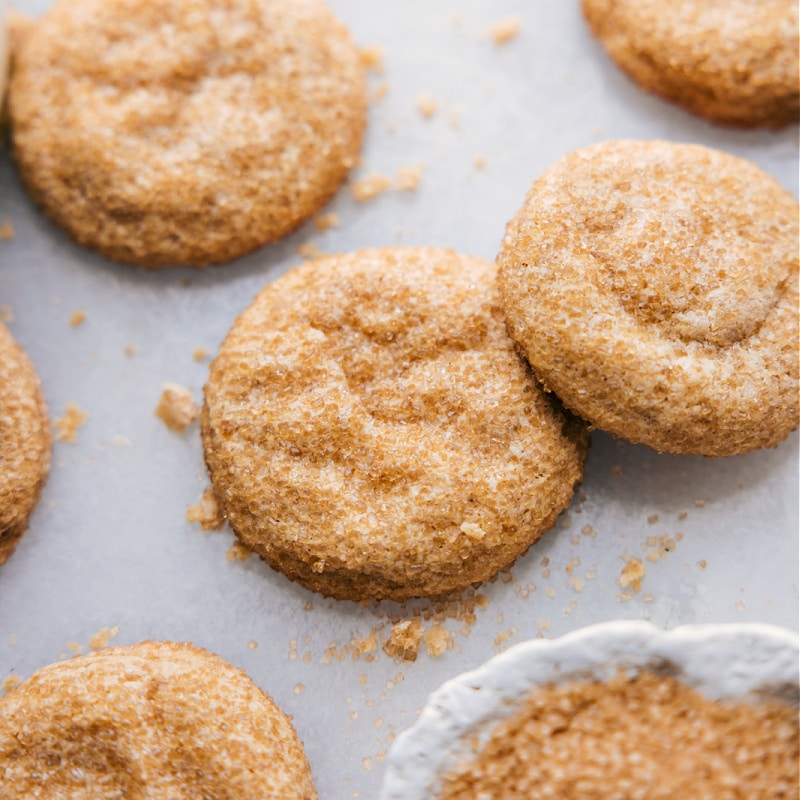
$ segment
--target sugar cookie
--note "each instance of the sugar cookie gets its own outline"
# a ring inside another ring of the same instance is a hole
[[[502,296],[512,337],[521,345],[538,377],[571,409],[598,428],[665,452],[723,456],[776,445],[798,425],[798,208],[795,199],[754,164],[701,146],[658,142],[611,141],[571,153],[547,170],[534,184],[517,216],[509,224],[498,260]]]
[[[0,323],[0,564],[4,563],[11,555],[18,541],[28,526],[28,520],[38,500],[49,470],[51,441],[48,416],[39,381],[34,369],[23,350],[13,339],[6,327]]]
[[[798,8],[797,0],[583,0],[584,14],[592,31],[618,65],[641,86],[714,122],[743,127],[763,126],[775,128],[798,121],[800,110],[798,87]]]
[[[319,260],[299,267],[266,287],[236,322],[213,363],[205,393],[202,430],[206,459],[221,510],[245,545],[259,553],[271,565],[312,590],[343,599],[392,598],[441,595],[492,577],[548,530],[569,502],[583,471],[586,430],[540,390],[507,335],[491,263],[439,248],[386,248]]]
[[[10,109],[15,157],[28,191],[45,212],[79,242],[113,259],[152,268],[176,264],[203,265],[228,261],[287,234],[320,208],[331,197],[357,159],[366,115],[366,85],[357,49],[322,0],[232,0],[223,4],[205,0],[60,0],[32,30],[17,59],[10,87]]]
[[[0,700],[0,769],[4,796],[65,800],[81,797],[116,797],[173,800],[201,798],[315,800],[317,796],[303,749],[287,716],[243,673],[218,657],[187,644],[144,642],[128,647],[114,647],[44,667]]]

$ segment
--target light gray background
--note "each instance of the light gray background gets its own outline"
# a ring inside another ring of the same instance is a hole
[[[749,133],[715,128],[640,91],[615,69],[587,33],[576,2],[330,0],[360,45],[381,47],[386,71],[369,83],[389,83],[387,98],[372,106],[360,176],[426,163],[420,186],[415,193],[392,192],[359,206],[346,186],[329,207],[341,217],[341,227],[320,235],[311,224],[287,240],[230,265],[205,271],[177,270],[153,274],[110,263],[74,245],[34,208],[21,189],[7,151],[0,152],[0,220],[13,223],[15,239],[0,243],[0,303],[13,307],[12,330],[36,364],[54,418],[72,401],[90,414],[76,444],[55,443],[52,473],[30,530],[0,576],[0,675],[25,675],[65,654],[103,627],[120,626],[114,644],[150,639],[192,640],[242,667],[290,713],[306,746],[321,798],[374,797],[380,782],[390,732],[408,727],[430,691],[447,678],[481,663],[503,646],[497,635],[516,629],[505,645],[542,633],[551,636],[609,618],[646,618],[665,628],[679,623],[758,621],[798,627],[798,435],[775,450],[721,460],[666,456],[595,433],[586,468],[584,500],[570,511],[570,528],[559,526],[513,566],[511,583],[495,582],[482,590],[491,598],[467,637],[456,633],[456,650],[400,667],[379,651],[377,660],[323,663],[325,648],[369,633],[395,606],[364,607],[324,599],[299,588],[255,559],[226,562],[231,532],[203,533],[183,516],[206,485],[198,429],[173,434],[152,414],[165,381],[181,382],[199,397],[209,367],[191,359],[197,345],[215,351],[234,319],[262,286],[299,261],[297,246],[313,240],[326,253],[393,244],[443,245],[490,259],[533,178],[565,152],[606,138],[659,138],[712,145],[755,161],[797,195],[797,130]],[[648,567],[641,591],[623,603],[616,582],[626,556],[642,557],[647,536],[684,533],[674,552]],[[511,13],[523,17],[520,38],[498,48],[487,34],[491,23]],[[439,102],[438,114],[424,121],[414,103],[423,90]],[[566,568],[578,556],[583,592],[571,589]],[[47,0],[21,0],[22,11],[44,12]],[[77,308],[87,311],[86,323],[74,329],[67,322]],[[598,531],[596,538],[578,535],[585,524]],[[289,660],[290,641],[296,640],[300,658]],[[112,444],[115,435],[129,438],[128,448]],[[486,159],[485,170],[472,165],[478,155]],[[129,343],[138,347],[133,358],[123,353]]]

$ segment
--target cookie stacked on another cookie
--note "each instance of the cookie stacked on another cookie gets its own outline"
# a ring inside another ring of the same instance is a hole
[[[794,0],[583,0],[583,11],[590,28],[615,62],[641,86],[713,122],[742,127],[762,126],[775,128],[800,121],[800,93],[798,83],[798,3]]]
[[[187,644],[144,642],[132,646],[111,648],[44,667],[0,701],[0,761],[3,766],[2,790],[5,797],[36,797],[45,800],[84,797],[145,797],[155,800],[176,800],[202,798],[316,800],[317,796],[303,748],[287,716],[243,673],[218,657]]]
[[[15,157],[27,189],[44,211],[79,242],[113,259],[152,268],[182,264],[198,266],[226,262],[289,233],[327,202],[356,162],[366,118],[366,86],[359,55],[348,34],[321,0],[234,0],[222,4],[206,0],[60,0],[27,36],[16,58],[9,96]]]
[[[798,425],[798,207],[794,198],[773,179],[747,161],[702,146],[661,142],[611,141],[574,152],[553,165],[534,184],[517,216],[509,224],[498,261],[501,290],[511,335],[520,344],[538,377],[571,409],[598,428],[664,452],[724,456],[777,445]]]
[[[490,578],[509,564],[555,523],[581,478],[587,440],[584,426],[563,412],[556,400],[543,394],[507,335],[492,263],[434,248],[389,248],[320,260],[293,270],[265,288],[234,325],[212,365],[205,393],[202,429],[206,460],[220,507],[241,540],[274,567],[312,590],[343,599],[391,598],[395,600],[444,594]]]
[[[48,416],[38,377],[28,358],[4,325],[0,324],[0,565],[8,559],[28,526],[28,520],[38,500],[49,470],[51,441]]]

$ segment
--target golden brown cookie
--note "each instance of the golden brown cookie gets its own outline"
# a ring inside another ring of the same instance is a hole
[[[37,502],[49,471],[51,440],[47,411],[38,378],[33,367],[22,349],[13,339],[6,327],[0,323],[0,564],[4,563],[12,553],[19,539],[27,528],[29,518]]]
[[[592,31],[618,65],[641,86],[713,122],[742,127],[764,126],[775,128],[797,121],[800,116],[798,85],[798,5],[796,0],[583,0],[584,14]]]
[[[244,673],[218,657],[188,644],[143,642],[133,646],[111,648],[44,667],[0,701],[0,770],[3,796],[64,800],[80,798],[147,798],[151,800],[194,800],[198,798],[316,800],[317,796],[303,749],[288,718]]]
[[[541,391],[507,336],[492,263],[441,249],[387,248],[324,259],[299,267],[266,287],[236,322],[212,365],[206,389],[202,428],[206,460],[221,510],[243,542],[274,567],[312,590],[343,599],[392,598],[441,595],[492,577],[548,530],[568,503],[582,475],[586,430]]]
[[[701,146],[660,142],[611,141],[573,152],[552,166],[534,184],[517,216],[509,224],[498,260],[502,296],[512,337],[521,345],[538,377],[570,408],[597,428],[662,451],[723,456],[776,445],[798,425],[798,207],[794,198],[754,164]]]
[[[151,0],[60,0],[32,30],[17,59],[10,89],[10,107],[15,157],[28,190],[45,212],[79,242],[113,259],[152,268],[176,264],[203,265],[228,261],[287,234],[320,208],[331,197],[357,159],[366,116],[365,81],[359,55],[345,28],[337,21],[322,0]]]

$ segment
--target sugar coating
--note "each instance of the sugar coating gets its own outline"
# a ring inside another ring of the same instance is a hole
[[[171,0],[60,0],[30,33],[18,56],[10,90],[14,153],[29,192],[50,217],[80,242],[111,258],[148,267],[182,264],[200,265],[225,262],[288,233],[317,211],[332,195],[357,159],[366,113],[366,84],[358,53],[347,32],[321,0]]]
[[[779,127],[797,121],[800,116],[798,84],[798,7],[796,0],[583,0],[584,14],[591,29],[616,63],[644,88],[662,96],[713,122],[746,127],[758,126]]]
[[[796,796],[798,781],[798,739],[797,708],[775,702],[756,704],[714,702],[672,678],[643,673],[630,679],[622,675],[607,683],[575,682],[535,690],[518,713],[495,727],[486,741],[476,746],[476,757],[456,767],[444,780],[439,800],[517,800],[533,798],[580,798],[584,800],[674,800],[785,800]]]
[[[386,248],[309,262],[268,285],[236,322],[211,367],[202,419],[205,456],[220,508],[244,543],[289,577],[319,592],[345,599],[434,597],[489,578],[516,558],[552,526],[582,476],[586,430],[540,390],[507,335],[495,281],[496,267],[489,262],[434,248]]]
[[[28,358],[4,325],[0,324],[0,564],[5,563],[28,525],[28,520],[37,502],[49,471],[51,442],[48,416],[38,377]]]
[[[303,749],[286,715],[243,673],[218,657],[187,644],[144,642],[128,647],[115,647],[44,667],[0,701],[0,767],[3,773],[3,792],[8,796],[63,800],[81,797],[146,797],[152,800],[211,797],[247,800],[257,797],[315,800],[317,796]]]
[[[499,258],[501,291],[511,334],[519,342],[538,376],[567,406],[598,428],[662,451],[722,456],[778,445],[798,424],[798,207],[793,197],[752,163],[696,145],[630,141],[604,143],[571,153],[537,179],[516,217],[509,223]]]

